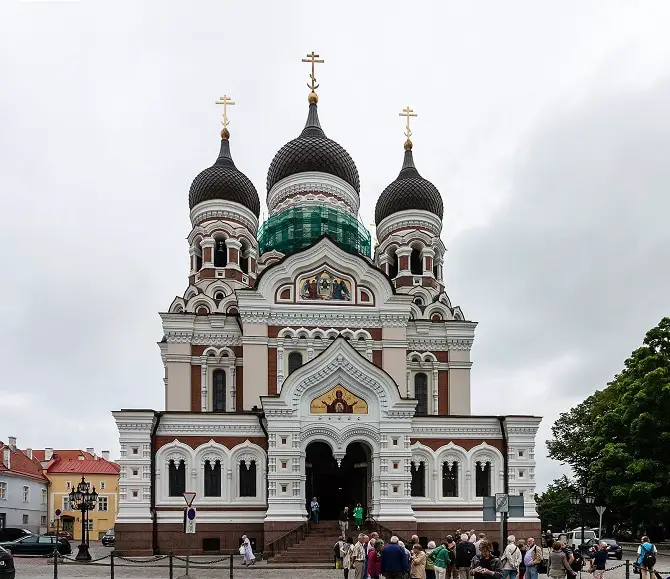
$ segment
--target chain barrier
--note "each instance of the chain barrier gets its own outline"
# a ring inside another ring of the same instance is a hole
[[[192,558],[192,555],[189,559],[189,565],[210,565],[218,563],[229,560],[231,556],[227,555],[222,558],[210,561],[197,561]],[[182,562],[186,562],[187,558],[175,555],[174,554],[173,558]]]
[[[79,561],[74,558],[64,555],[60,557],[65,561],[68,561],[76,563],[95,563],[97,562],[112,557],[110,556],[112,555],[108,554],[106,555],[98,558],[85,561]]]
[[[115,559],[126,561],[131,563],[140,564],[148,564],[157,562],[165,559],[169,557],[169,555],[157,555],[150,558],[140,559],[130,558],[119,555],[115,555]]]

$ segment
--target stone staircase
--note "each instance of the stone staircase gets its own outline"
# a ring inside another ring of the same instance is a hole
[[[310,529],[306,536],[303,540],[280,553],[271,559],[271,563],[284,564],[334,564],[334,552],[333,548],[339,537],[339,526],[337,521],[323,521],[318,524],[311,524]]]

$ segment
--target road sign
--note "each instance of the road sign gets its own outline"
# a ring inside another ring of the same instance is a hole
[[[495,498],[495,508],[496,512],[507,513],[509,510],[509,498],[507,494],[503,493],[496,493]]]
[[[196,510],[194,507],[190,507],[185,510],[185,524],[184,522],[185,529],[185,533],[190,534],[194,534],[196,527]]]
[[[183,498],[185,499],[187,507],[191,506],[196,496],[196,492],[184,492],[183,494]]]
[[[602,516],[604,513],[606,511],[607,507],[601,506],[595,506],[596,510],[599,516]]]
[[[61,515],[61,511],[60,509],[56,509],[55,511],[55,515],[57,520],[60,520]]]

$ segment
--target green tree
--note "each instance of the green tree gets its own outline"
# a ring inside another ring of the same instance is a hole
[[[561,479],[556,479],[550,484],[545,492],[535,496],[536,508],[541,521],[542,529],[550,529],[556,534],[561,531],[576,528],[579,524],[579,513],[571,503],[570,499],[576,492],[576,488],[573,482],[564,475]]]
[[[670,529],[670,318],[665,318],[647,333],[643,344],[625,361],[624,368],[607,387],[587,398],[583,403],[560,416],[552,427],[553,438],[547,442],[550,457],[568,464],[572,467],[580,484],[586,485],[599,503],[608,507],[608,521],[620,529],[628,527],[633,532],[660,528]]]

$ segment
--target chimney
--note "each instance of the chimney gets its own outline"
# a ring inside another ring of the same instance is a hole
[[[28,456],[30,460],[33,460],[33,451],[31,448],[27,448],[25,452],[27,456]]]
[[[53,448],[45,448],[45,461],[49,461],[52,460],[54,452],[53,453]]]
[[[8,438],[8,445],[11,449],[12,450],[16,450],[17,440],[17,438],[12,436],[11,436],[9,437]]]
[[[86,452],[94,456],[94,448],[90,447],[88,448],[86,448]]]
[[[3,463],[8,470],[11,470],[11,450],[8,446],[3,449]]]
[[[105,461],[109,461],[110,459],[110,451],[102,451],[102,457]]]

